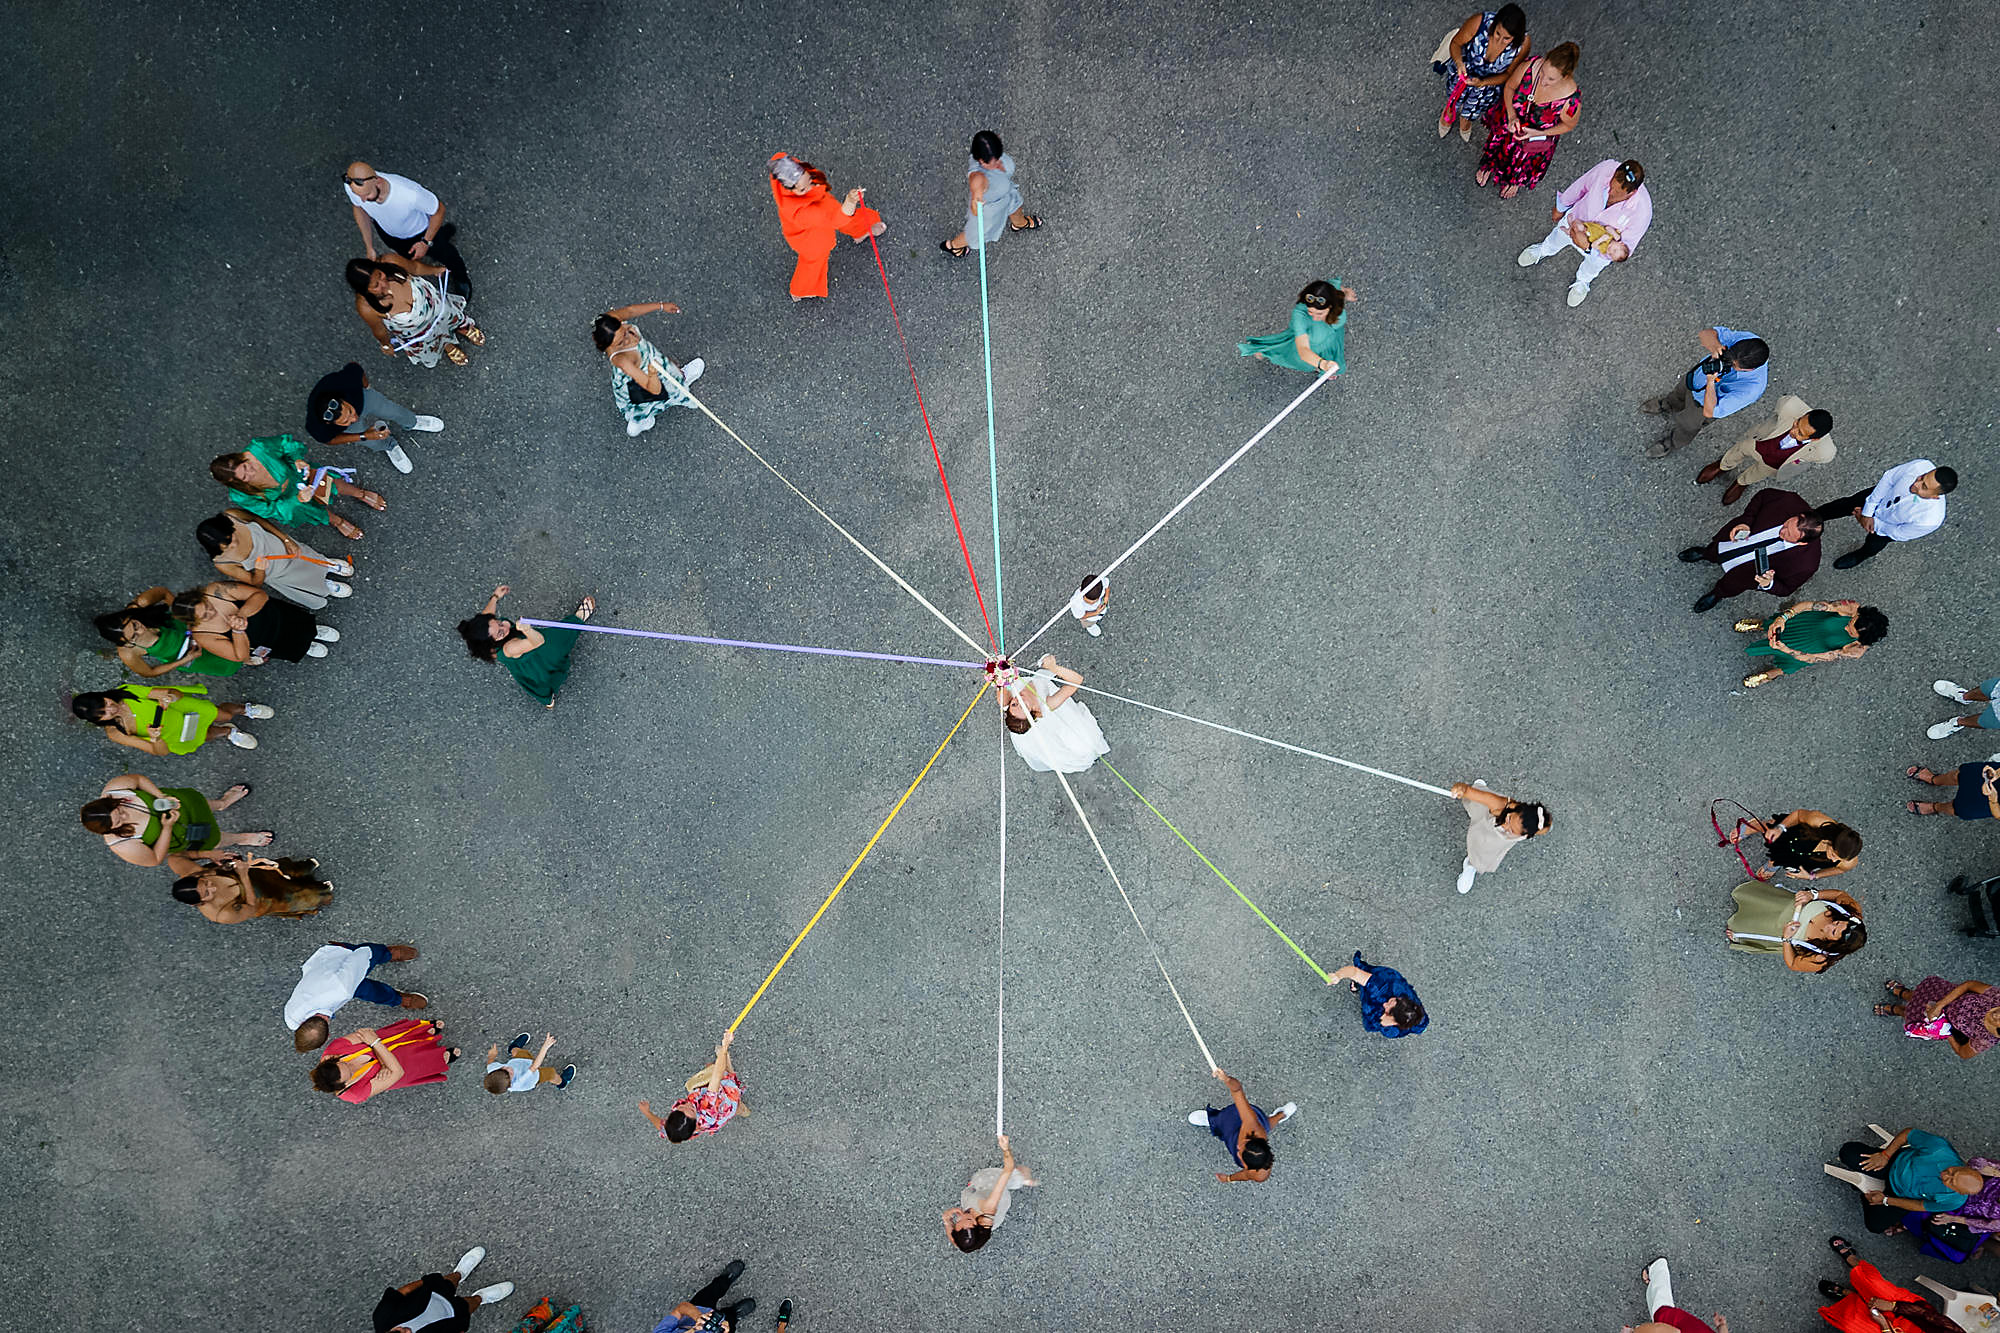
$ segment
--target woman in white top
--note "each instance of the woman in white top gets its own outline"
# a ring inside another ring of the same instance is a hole
[[[1108,754],[1110,748],[1088,706],[1073,697],[1083,678],[1078,672],[1061,666],[1052,654],[1044,655],[1035,674],[1012,685],[996,686],[995,698],[1003,709],[1005,724],[1016,752],[1036,771],[1082,772],[1092,766],[1099,755]]]

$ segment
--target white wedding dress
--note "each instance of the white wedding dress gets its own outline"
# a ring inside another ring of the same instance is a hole
[[[1091,767],[1099,755],[1109,754],[1110,747],[1092,713],[1079,697],[1072,697],[1035,720],[1027,733],[1008,733],[1015,750],[1034,771],[1081,772]],[[1045,668],[1027,680],[1044,702],[1060,690],[1062,684]]]

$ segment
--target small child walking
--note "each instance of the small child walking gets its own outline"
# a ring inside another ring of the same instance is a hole
[[[524,1032],[517,1035],[510,1044],[506,1061],[499,1060],[500,1047],[496,1044],[489,1048],[483,1085],[488,1092],[496,1095],[533,1090],[544,1084],[552,1084],[559,1089],[568,1087],[575,1075],[576,1067],[572,1064],[564,1066],[559,1073],[544,1066],[555,1039],[552,1033],[546,1035],[539,1049],[531,1056],[528,1048],[532,1034]]]
[[[1101,636],[1100,622],[1108,606],[1108,580],[1092,573],[1084,578],[1077,593],[1070,600],[1068,609],[1092,637]]]

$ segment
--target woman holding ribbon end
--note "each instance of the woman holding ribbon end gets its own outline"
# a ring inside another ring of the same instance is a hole
[[[570,657],[582,631],[551,626],[545,630],[498,616],[499,600],[512,590],[505,584],[497,586],[480,612],[458,623],[457,629],[471,656],[480,661],[501,663],[526,691],[551,709],[570,672]],[[595,598],[586,594],[565,625],[588,623],[596,608]]]
[[[592,330],[593,343],[610,360],[613,403],[625,421],[628,436],[635,437],[652,428],[667,408],[676,406],[694,409],[697,405],[686,387],[704,373],[706,363],[698,356],[680,366],[662,355],[633,322],[639,315],[653,313],[678,314],[681,308],[671,302],[653,302],[617,307],[597,317]]]
[[[1004,722],[1015,750],[1034,771],[1081,772],[1091,767],[1098,756],[1110,753],[1109,745],[1088,706],[1073,696],[1084,678],[1074,670],[1061,666],[1052,653],[1041,657],[1038,671],[1024,681],[1016,670],[996,673],[994,697],[1003,710]]]
[[[305,445],[290,435],[251,439],[247,450],[218,456],[209,464],[212,478],[229,488],[230,503],[245,512],[281,524],[329,524],[350,541],[363,537],[361,527],[330,511],[330,501],[335,495],[353,498],[375,510],[386,510],[386,500],[379,494],[356,484],[354,468],[314,467],[305,462]]]
[[[839,201],[832,196],[825,172],[784,152],[773,153],[767,166],[784,239],[798,256],[789,289],[793,300],[828,297],[828,262],[838,235],[845,234],[857,243],[883,234],[887,228],[879,213],[863,203],[864,189],[853,187]]]
[[[469,364],[459,338],[478,346],[485,345],[485,334],[466,312],[466,295],[451,292],[445,268],[388,252],[376,260],[358,258],[348,261],[344,277],[355,294],[355,312],[372,331],[384,355],[403,354],[411,364],[434,369],[441,355],[459,367]]]

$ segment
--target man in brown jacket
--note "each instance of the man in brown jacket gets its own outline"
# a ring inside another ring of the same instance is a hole
[[[1836,452],[1830,433],[1833,417],[1824,409],[1812,409],[1796,395],[1784,395],[1778,402],[1776,415],[1745,433],[1721,458],[1700,470],[1695,483],[1706,485],[1728,471],[1732,478],[1721,499],[1725,506],[1734,506],[1749,488],[1783,474],[1788,482],[1796,482],[1798,466],[1831,462]]]

